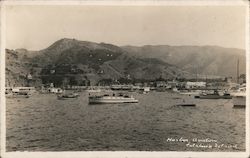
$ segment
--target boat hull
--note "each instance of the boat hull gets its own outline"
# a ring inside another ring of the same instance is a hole
[[[138,100],[134,99],[135,98],[130,98],[116,97],[112,97],[96,98],[91,98],[90,96],[89,100],[89,104],[110,104],[125,103],[138,103]]]
[[[31,96],[27,95],[7,95],[6,98],[29,98]]]
[[[32,95],[30,93],[24,92],[16,92],[14,93],[10,93],[6,94],[6,98],[28,98]]]
[[[232,96],[226,96],[212,95],[206,95],[202,96],[202,95],[198,97],[195,98],[204,99],[232,99]]]
[[[57,99],[67,99],[78,98],[79,94],[75,93],[71,94],[67,94],[61,95],[56,96],[59,98]]]
[[[183,103],[181,104],[177,104],[176,106],[189,107],[195,107],[196,105],[197,104],[187,103]]]
[[[233,107],[236,108],[245,108],[246,104],[246,97],[242,96],[236,96],[238,97],[233,97]]]

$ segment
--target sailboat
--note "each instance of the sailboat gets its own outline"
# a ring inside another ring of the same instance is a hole
[[[230,94],[232,97],[233,95],[233,107],[236,108],[245,108],[246,106],[246,85],[244,85],[246,84],[242,85],[235,90],[232,90]],[[237,65],[237,83],[239,83],[239,60],[238,58]]]

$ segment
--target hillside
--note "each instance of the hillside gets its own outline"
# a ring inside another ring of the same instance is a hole
[[[38,76],[40,71],[43,69],[41,67],[37,67],[37,64],[29,61],[32,58],[28,57],[28,51],[24,51],[24,52],[19,50],[13,51],[15,50],[8,50],[7,48],[6,53],[6,61],[5,59],[6,65],[6,86],[26,86],[29,84],[27,80],[28,75],[30,74],[35,77],[32,80],[33,84],[41,84],[41,81],[39,77],[36,78],[35,76]]]
[[[154,80],[161,77],[165,79],[173,79],[177,77],[194,77],[194,75],[183,71],[175,66],[154,58],[148,58],[134,57],[120,47],[114,45],[103,43],[97,43],[85,41],[80,41],[73,39],[62,39],[57,41],[47,48],[36,52],[32,53],[24,49],[15,50],[6,50],[7,56],[6,68],[9,85],[19,81],[23,85],[25,81],[25,77],[27,74],[31,74],[33,78],[32,84],[34,81],[39,85],[39,83],[46,83],[54,82],[58,86],[65,84],[71,84],[86,85],[89,81],[94,85],[103,80],[109,80],[130,79],[131,81],[135,79]],[[17,72],[22,72],[22,81],[17,74]],[[38,84],[37,80],[41,80]],[[19,64],[12,64],[17,62]]]
[[[136,57],[154,58],[162,60],[170,64],[175,65],[183,70],[187,71],[194,74],[196,73],[205,75],[228,76],[236,77],[236,67],[237,61],[239,58],[240,66],[240,74],[246,73],[246,64],[245,51],[240,49],[229,48],[225,48],[216,46],[175,46],[161,45],[155,46],[147,45],[142,47],[130,46],[122,46],[123,49]]]
[[[149,46],[137,47],[131,46],[119,47],[111,44],[91,42],[65,38],[57,41],[47,48],[39,51],[29,51],[25,49],[10,50],[6,49],[6,86],[28,85],[39,86],[39,85],[54,82],[56,86],[61,86],[66,84],[77,85],[95,85],[99,83],[113,82],[119,80],[132,82],[136,80],[155,80],[161,78],[171,80],[177,78],[195,78],[198,73],[198,77],[203,77],[234,76],[236,72],[236,61],[240,58],[241,67],[241,73],[245,71],[244,62],[244,51],[242,50],[208,46],[201,47],[195,46]],[[33,78],[27,78],[30,74]]]

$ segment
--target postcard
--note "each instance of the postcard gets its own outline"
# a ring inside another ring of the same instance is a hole
[[[2,158],[18,157],[151,157],[249,157],[249,12],[249,3],[245,1],[95,1],[75,1],[1,1],[1,154]]]

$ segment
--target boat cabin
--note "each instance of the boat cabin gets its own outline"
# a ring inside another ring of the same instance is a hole
[[[13,87],[12,90],[13,93],[32,93],[36,91],[35,88],[36,87]]]

